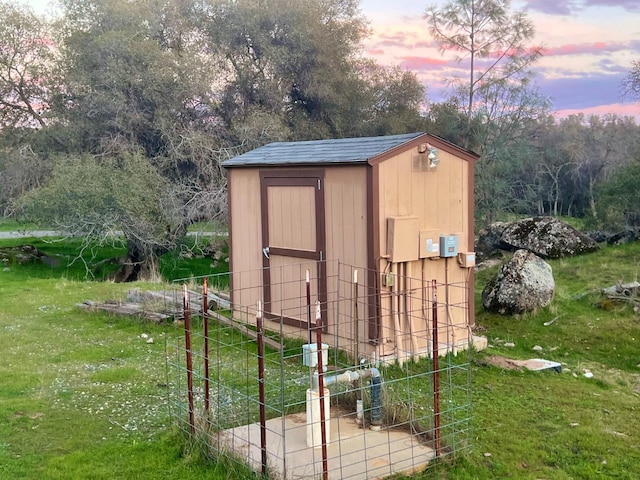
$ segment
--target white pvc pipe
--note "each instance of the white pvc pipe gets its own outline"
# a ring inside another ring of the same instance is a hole
[[[419,351],[418,342],[418,337],[414,322],[412,304],[413,298],[411,294],[412,272],[412,266],[411,262],[407,262],[405,272],[406,275],[405,286],[409,294],[407,299],[407,292],[405,292],[405,301],[410,304],[405,309],[412,347],[413,358],[414,362],[419,360],[418,349]]]
[[[398,263],[392,263],[391,270],[394,279],[392,289],[392,309],[391,307],[394,326],[394,334],[397,360],[400,366],[402,366],[404,362],[404,349],[403,340],[400,323],[399,304],[399,288]]]
[[[363,400],[358,398],[356,406],[356,420],[357,424],[362,425],[363,421],[364,413]]]
[[[307,389],[306,394],[306,443],[308,448],[317,448],[322,447],[322,425],[320,411],[320,394],[318,390],[311,389]],[[325,417],[324,422],[326,437],[326,443],[330,444],[330,389],[324,388],[324,411]]]
[[[324,375],[324,386],[327,387],[335,384],[346,383],[352,383],[360,379],[365,379],[373,376],[373,370],[377,369],[364,369],[355,371],[348,370],[338,374],[332,375]],[[318,375],[316,371],[313,375],[312,384],[312,388],[318,391],[319,385]]]

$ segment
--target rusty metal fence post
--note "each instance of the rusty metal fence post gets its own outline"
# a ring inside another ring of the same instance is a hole
[[[204,352],[204,406],[207,417],[209,417],[210,411],[210,394],[209,349],[209,327],[208,300],[208,286],[207,279],[206,276],[203,280],[202,313],[203,317]]]
[[[184,323],[185,341],[186,357],[187,379],[188,401],[188,407],[189,423],[191,434],[195,434],[195,420],[194,403],[193,380],[193,366],[191,342],[190,309],[189,294],[185,283],[183,286],[183,307]]]
[[[258,375],[259,397],[260,434],[261,448],[261,470],[263,475],[267,476],[267,453],[266,436],[265,385],[264,343],[263,332],[262,304],[258,300],[257,305],[256,321],[257,335],[258,363]]]
[[[432,335],[433,345],[432,349],[433,353],[433,398],[434,404],[433,408],[434,412],[434,430],[436,457],[440,457],[441,451],[440,413],[440,393],[439,370],[439,352],[438,329],[438,319],[437,284],[435,278],[432,282],[432,293],[433,297],[432,314]]]
[[[320,423],[321,431],[322,453],[322,460],[323,480],[328,480],[328,463],[327,440],[327,436],[325,420],[326,420],[325,403],[324,378],[323,364],[322,333],[322,326],[321,305],[318,300],[316,303],[316,330],[317,352],[318,387],[319,391],[320,409]]]

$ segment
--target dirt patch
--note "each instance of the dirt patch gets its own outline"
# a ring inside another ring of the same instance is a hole
[[[505,357],[494,355],[485,358],[480,362],[483,364],[488,365],[510,370],[519,370],[525,368],[516,361]]]
[[[36,420],[44,416],[44,413],[40,412],[29,414],[19,411],[12,416],[13,419],[17,419],[25,417],[25,416],[32,420]]]

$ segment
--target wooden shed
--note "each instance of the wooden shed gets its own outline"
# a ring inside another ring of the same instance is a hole
[[[224,162],[228,177],[231,284],[231,300],[236,315],[248,322],[258,299],[262,301],[267,317],[292,329],[306,330],[314,322],[308,314],[305,273],[309,270],[312,301],[318,300],[322,306],[324,332],[347,350],[355,334],[357,354],[375,357],[429,354],[430,313],[425,305],[433,300],[432,285],[438,285],[438,300],[446,320],[444,336],[448,348],[465,347],[469,338],[469,325],[473,323],[473,216],[473,172],[476,155],[431,134],[412,133],[402,135],[328,140],[272,143]],[[357,269],[358,294],[355,319],[344,315],[355,309],[339,303],[350,296],[350,274]]]

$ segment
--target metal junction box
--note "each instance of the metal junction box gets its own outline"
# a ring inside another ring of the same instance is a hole
[[[440,254],[440,235],[438,230],[424,230],[419,232],[419,240],[420,244],[419,249],[419,258],[427,258],[438,257]]]
[[[419,236],[419,218],[416,216],[402,216],[400,217],[389,217],[387,220],[387,252],[390,257],[390,261],[394,263],[399,262],[413,261],[418,259],[418,247],[417,243]]]
[[[446,236],[440,236],[440,257],[456,257],[458,253],[458,237],[455,235],[450,235]]]
[[[469,268],[474,267],[476,263],[475,252],[459,252],[458,255],[458,262],[461,267],[465,268]]]

